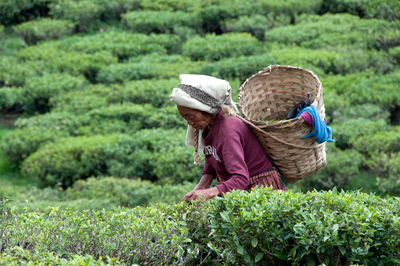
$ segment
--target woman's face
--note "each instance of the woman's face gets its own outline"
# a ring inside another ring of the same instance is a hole
[[[177,106],[179,112],[183,118],[187,121],[189,125],[196,129],[200,129],[202,130],[206,127],[212,122],[213,116],[214,115],[208,114],[208,113],[181,106]]]

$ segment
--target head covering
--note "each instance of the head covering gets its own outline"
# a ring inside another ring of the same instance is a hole
[[[180,106],[202,111],[212,114],[217,114],[221,108],[230,115],[238,112],[236,105],[232,100],[231,92],[232,90],[228,81],[205,75],[185,74],[181,74],[179,77],[181,81],[177,88],[174,88],[170,96],[171,101]],[[202,163],[198,153],[199,148],[202,152],[204,147],[202,139],[202,130],[197,130],[188,124],[186,139],[186,145],[191,146],[195,148],[195,164]]]

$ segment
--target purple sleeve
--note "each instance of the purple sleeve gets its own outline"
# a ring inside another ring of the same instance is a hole
[[[216,176],[216,172],[214,168],[212,166],[207,159],[206,157],[205,159],[205,163],[202,173],[202,175],[207,174],[209,174],[215,177]]]
[[[249,183],[249,173],[247,165],[245,161],[244,154],[243,146],[241,142],[239,132],[233,129],[231,132],[224,137],[224,144],[221,150],[221,154],[223,159],[224,165],[227,171],[232,176],[228,180],[223,182],[216,186],[219,191],[221,195],[234,189],[244,190],[248,187]]]

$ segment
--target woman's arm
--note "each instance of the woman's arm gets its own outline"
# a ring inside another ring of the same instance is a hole
[[[206,174],[202,175],[201,179],[198,184],[197,184],[193,190],[197,190],[209,188],[212,182],[213,178],[213,176],[209,174]]]
[[[204,199],[208,199],[217,195],[218,195],[217,191],[214,190],[217,188],[209,188],[211,184],[213,179],[213,175],[207,174],[203,174],[200,181],[199,182],[192,191],[188,192],[183,198],[183,201],[188,201],[197,199],[203,197]]]

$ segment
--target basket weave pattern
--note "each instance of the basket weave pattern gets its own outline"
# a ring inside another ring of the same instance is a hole
[[[284,120],[290,108],[299,102],[307,99],[307,93],[310,93],[312,104],[315,106],[322,118],[326,117],[322,95],[322,86],[316,75],[310,71],[301,68],[286,66],[272,65],[248,78],[241,86],[239,90],[239,104],[241,108],[243,119],[251,128],[258,138],[266,152],[279,172],[288,182],[293,183],[318,170],[326,165],[325,143],[318,144],[313,137],[305,139],[300,138],[312,130],[311,126],[304,122],[303,118],[297,118],[288,120]]]

